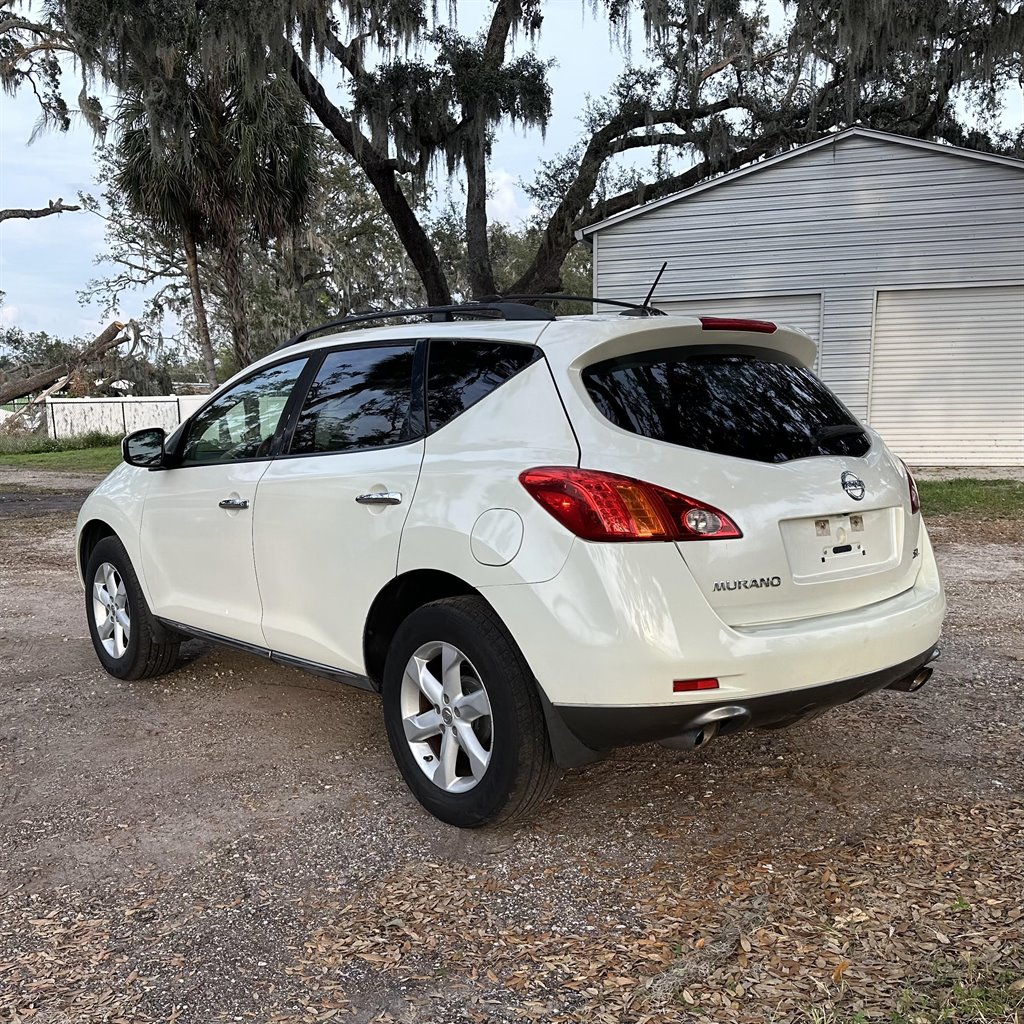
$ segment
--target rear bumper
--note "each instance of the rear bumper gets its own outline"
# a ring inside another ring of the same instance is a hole
[[[798,689],[753,696],[736,700],[640,707],[560,706],[551,709],[579,742],[592,751],[604,751],[621,746],[689,737],[689,746],[700,745],[699,734],[720,735],[751,728],[781,728],[815,716],[826,710],[911,678],[938,654],[936,649],[930,647],[926,652],[891,667],[849,679]]]
[[[908,678],[930,659],[939,639],[946,603],[932,549],[923,526],[920,535],[920,568],[913,586],[896,596],[846,612],[746,628],[729,626],[715,613],[673,547],[655,544],[586,544],[576,540],[561,574],[543,584],[481,587],[482,592],[518,642],[538,683],[553,748],[563,766],[582,764],[617,746],[661,740],[676,746],[696,746],[711,736],[750,727],[783,726]],[[674,694],[673,680],[716,677],[718,689]]]

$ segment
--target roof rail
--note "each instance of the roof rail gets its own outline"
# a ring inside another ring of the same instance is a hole
[[[489,302],[492,298],[496,301],[516,303],[526,303],[546,300],[551,301],[576,301],[620,307],[625,311],[620,315],[645,316],[659,316],[666,315],[664,311],[646,303],[640,304],[591,296],[556,293],[547,294],[517,294],[513,295],[488,297],[481,301]]]
[[[497,299],[460,304],[432,306],[357,314],[320,324],[300,332],[276,347],[276,352],[298,344],[323,331],[382,320],[412,317],[427,317],[434,322],[453,322],[458,316],[480,319],[529,320],[555,320],[554,314],[526,304]]]

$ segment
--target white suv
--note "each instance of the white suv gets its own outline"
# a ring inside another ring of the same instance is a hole
[[[172,670],[183,636],[200,636],[382,693],[389,742],[405,780],[423,805],[446,822],[470,828],[528,812],[547,795],[561,767],[581,765],[620,745],[656,741],[689,748],[749,726],[785,726],[880,688],[915,689],[929,676],[946,604],[913,479],[875,433],[858,422],[811,371],[816,346],[803,332],[763,321],[666,316],[644,306],[616,314],[555,318],[531,305],[501,303],[432,309],[422,321],[337,333],[338,323],[311,329],[233,378],[168,438],[160,429],[139,430],[123,441],[125,460],[87,499],[78,521],[77,551],[92,641],[106,671],[135,680]]]

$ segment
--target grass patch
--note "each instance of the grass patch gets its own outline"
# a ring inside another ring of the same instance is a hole
[[[905,991],[889,1014],[883,1017],[869,1016],[861,1012],[849,1014],[833,1010],[812,1010],[807,1017],[807,1024],[939,1024],[944,1021],[953,1024],[999,1024],[1021,1021],[1024,1008],[1024,991],[1016,974],[991,967],[981,967],[970,961],[958,968],[948,963],[935,964],[935,983]]]
[[[120,444],[99,447],[51,452],[41,452],[10,454],[0,454],[0,467],[87,473],[106,473],[114,468],[122,461]]]
[[[1010,480],[982,480],[965,478],[945,481],[917,481],[924,515],[952,515],[966,513],[976,513],[986,517],[1024,517],[1024,483]]]
[[[0,432],[0,456],[7,455],[36,454],[65,452],[119,446],[123,435],[94,431],[66,438],[56,439],[33,433],[21,434],[9,434]]]

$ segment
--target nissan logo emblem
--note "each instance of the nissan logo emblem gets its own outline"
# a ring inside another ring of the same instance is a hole
[[[866,492],[866,488],[864,483],[857,475],[850,471],[844,471],[841,476],[841,483],[843,488],[852,499],[859,501],[863,499]]]

